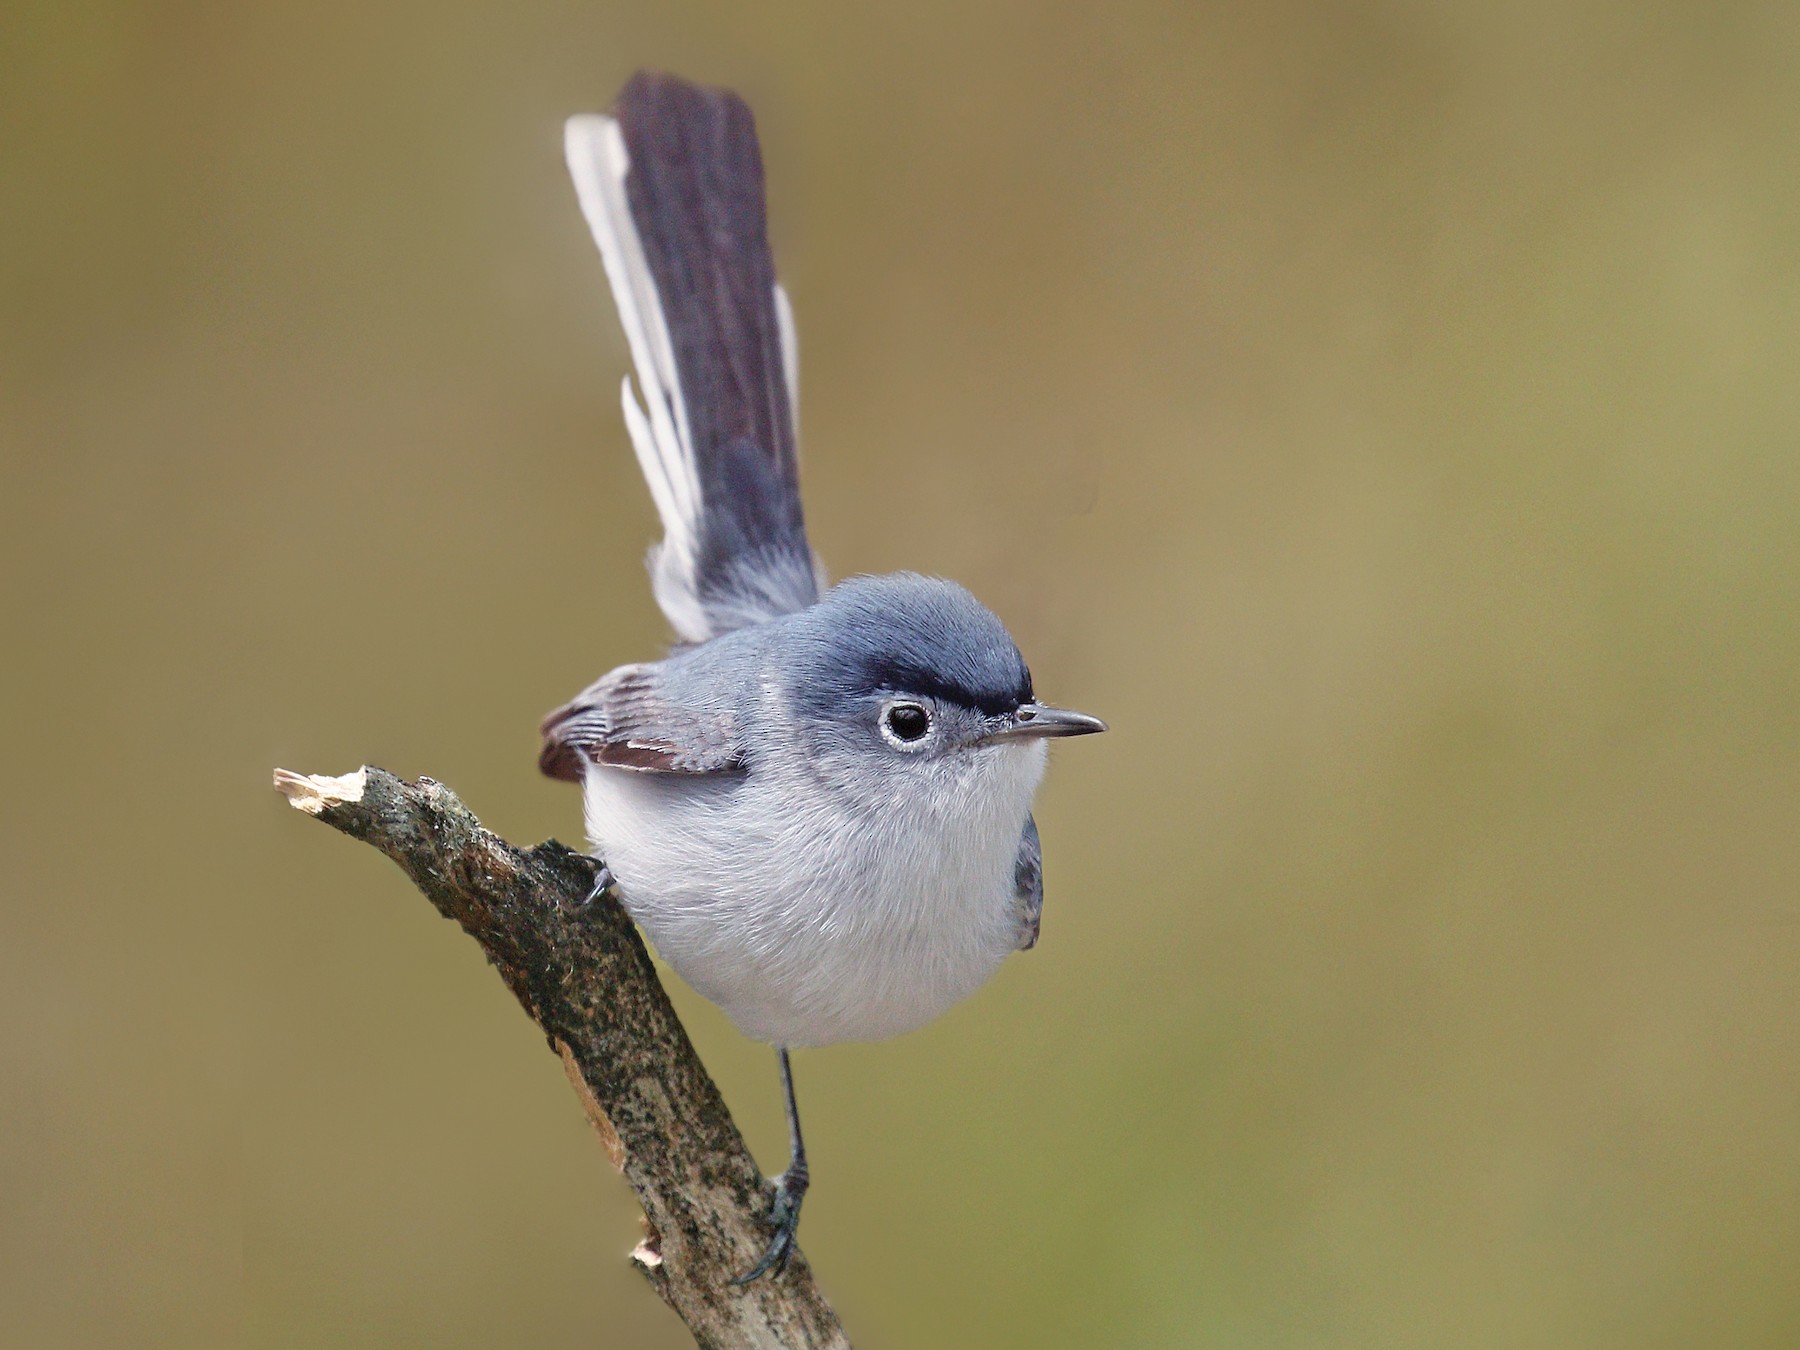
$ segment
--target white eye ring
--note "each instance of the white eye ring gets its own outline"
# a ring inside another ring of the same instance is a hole
[[[931,713],[923,704],[911,699],[897,699],[884,704],[879,720],[881,734],[895,748],[910,752],[918,750],[928,741],[934,728]]]

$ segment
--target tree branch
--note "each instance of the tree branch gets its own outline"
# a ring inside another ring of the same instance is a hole
[[[631,1259],[703,1347],[848,1347],[849,1341],[797,1250],[785,1270],[741,1287],[731,1282],[761,1254],[772,1195],[668,999],[635,926],[610,894],[584,905],[595,873],[592,860],[552,840],[521,851],[487,831],[451,791],[427,777],[411,783],[367,766],[340,779],[275,771],[275,785],[295,808],[377,848],[394,860],[444,916],[454,919],[472,936],[558,1053],[597,1136],[642,1203],[646,1233]]]

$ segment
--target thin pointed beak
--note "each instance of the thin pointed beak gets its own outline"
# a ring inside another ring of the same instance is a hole
[[[1020,706],[1008,720],[983,738],[984,743],[1076,736],[1103,732],[1109,729],[1104,721],[1082,713],[1033,703]]]

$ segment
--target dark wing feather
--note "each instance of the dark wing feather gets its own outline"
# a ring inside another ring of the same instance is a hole
[[[1043,895],[1041,844],[1034,817],[1028,815],[1015,864],[1015,892],[1019,907],[1018,950],[1028,950],[1036,944],[1040,930]]]
[[[613,671],[543,720],[540,768],[547,776],[580,783],[589,763],[662,773],[705,774],[735,771],[744,767],[735,718],[728,713],[673,703],[661,693],[652,667],[634,664]]]

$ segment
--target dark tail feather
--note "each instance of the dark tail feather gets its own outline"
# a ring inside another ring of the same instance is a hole
[[[625,180],[629,207],[669,330],[701,497],[700,519],[696,523],[695,590],[708,610],[775,610],[803,607],[817,596],[812,555],[805,537],[794,426],[766,222],[763,170],[754,121],[747,104],[728,91],[698,87],[668,75],[640,72],[623,89],[615,109],[631,163]]]

